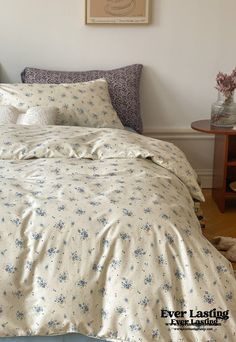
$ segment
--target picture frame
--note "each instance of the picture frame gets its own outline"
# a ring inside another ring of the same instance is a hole
[[[148,24],[150,15],[150,0],[90,0],[86,0],[85,23],[88,24]]]

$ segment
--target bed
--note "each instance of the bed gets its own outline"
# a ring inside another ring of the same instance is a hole
[[[194,209],[194,199],[200,201],[204,200],[196,175],[182,152],[173,144],[144,136],[121,128],[56,125],[19,125],[10,123],[0,126],[0,221],[0,340],[4,342],[61,342],[120,341],[125,342],[178,341],[234,341],[236,337],[236,283],[231,265],[204,237]],[[29,92],[24,97],[29,98]],[[114,116],[111,121],[114,125]]]

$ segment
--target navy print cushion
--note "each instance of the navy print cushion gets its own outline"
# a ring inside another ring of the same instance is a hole
[[[140,111],[140,104],[139,91],[140,79],[143,66],[140,63],[112,70],[97,70],[73,72],[68,72],[44,70],[26,67],[21,75],[22,83],[50,83],[54,84],[63,83],[73,83],[89,81],[101,78],[105,78],[108,82],[110,95],[113,106],[117,113],[123,125],[133,128],[137,132],[142,133],[143,126]]]

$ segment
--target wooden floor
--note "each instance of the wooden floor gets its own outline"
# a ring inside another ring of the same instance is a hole
[[[203,190],[205,196],[206,202],[202,204],[203,213],[205,218],[206,223],[206,227],[204,230],[204,234],[207,238],[211,238],[217,236],[225,236],[236,237],[236,208],[235,204],[232,206],[227,208],[223,214],[219,210],[217,206],[211,196],[211,190]],[[236,263],[233,264],[234,269],[236,269]]]

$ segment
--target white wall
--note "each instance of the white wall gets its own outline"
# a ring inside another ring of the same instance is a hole
[[[235,19],[236,7],[236,0],[152,0],[152,23],[147,26],[84,26],[84,0],[0,0],[0,60],[1,68],[0,81],[5,82],[16,82],[20,80],[20,73],[25,66],[30,66],[53,69],[74,70],[82,70],[97,68],[112,68],[134,63],[144,63],[144,69],[141,90],[143,118],[146,131],[158,132],[160,130],[166,132],[168,136],[176,131],[184,139],[183,148],[189,156],[197,169],[209,170],[212,166],[212,140],[206,139],[202,148],[203,141],[194,139],[191,135],[186,139],[186,131],[190,126],[191,121],[209,117],[210,104],[214,101],[216,94],[214,88],[215,76],[218,70],[231,71],[236,63],[236,50],[235,37],[236,23]],[[195,147],[189,151],[191,140]],[[196,142],[201,143],[201,154]]]

